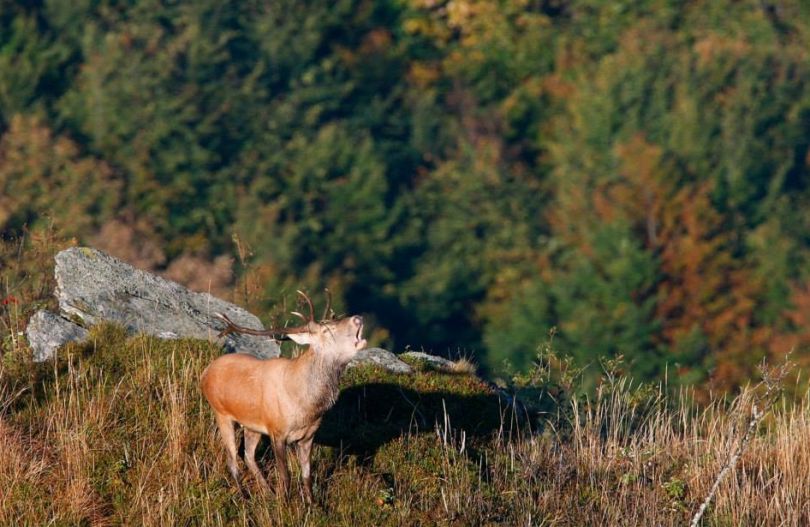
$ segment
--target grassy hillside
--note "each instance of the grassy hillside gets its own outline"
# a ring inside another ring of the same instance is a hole
[[[486,384],[471,374],[448,374],[424,369],[411,376],[393,376],[368,367],[347,372],[340,401],[324,421],[314,454],[316,506],[308,508],[299,497],[297,483],[288,503],[264,492],[247,475],[244,482],[249,496],[241,496],[228,477],[212,416],[198,389],[199,372],[220,352],[211,344],[188,340],[166,342],[147,337],[127,337],[118,327],[95,328],[91,344],[68,347],[56,363],[27,365],[23,349],[5,354],[0,373],[0,524],[33,525],[221,525],[683,525],[699,506],[740,436],[755,394],[750,390],[729,404],[716,402],[701,410],[690,410],[685,396],[669,400],[657,390],[633,387],[627,380],[608,376],[594,399],[583,400],[556,389],[537,389],[526,399],[529,416],[515,426],[514,410]],[[734,473],[723,482],[708,515],[707,525],[796,525],[810,520],[810,488],[805,484],[810,462],[810,421],[806,400],[792,407],[777,407],[750,443]],[[261,465],[273,477],[272,453],[265,443],[260,451]],[[532,413],[546,406],[550,413]]]

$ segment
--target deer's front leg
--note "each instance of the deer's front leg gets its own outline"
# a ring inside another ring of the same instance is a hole
[[[278,496],[288,497],[290,478],[287,463],[287,447],[286,442],[282,437],[276,436],[272,436],[272,446],[275,458],[278,477],[277,490]]]
[[[311,504],[313,500],[312,491],[312,481],[310,469],[310,461],[313,437],[309,437],[301,440],[296,443],[296,450],[297,456],[301,470],[303,485],[304,497],[307,503]]]

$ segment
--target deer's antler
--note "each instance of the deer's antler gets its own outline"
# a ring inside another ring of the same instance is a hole
[[[301,333],[309,330],[307,326],[284,328],[271,328],[264,330],[258,330],[242,326],[236,324],[228,317],[225,314],[217,312],[215,316],[225,322],[226,326],[218,335],[219,338],[234,333],[239,333],[260,336],[268,336],[272,338],[279,335],[285,335],[293,333]]]
[[[308,317],[299,312],[295,311],[290,313],[303,320],[304,324],[298,327],[271,328],[264,330],[259,330],[237,325],[223,313],[215,313],[215,316],[225,322],[226,326],[218,335],[219,338],[234,333],[239,333],[260,336],[268,336],[272,338],[278,335],[286,335],[294,333],[302,333],[311,331],[311,324],[316,323],[314,316],[314,308],[311,300],[307,294],[300,290],[296,291],[305,301],[309,309],[309,315]],[[325,320],[331,309],[331,293],[326,288],[327,298],[327,302],[322,319]]]

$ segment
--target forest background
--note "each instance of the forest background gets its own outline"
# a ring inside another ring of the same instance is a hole
[[[510,0],[164,1],[0,1],[0,230],[6,245],[0,262],[7,270],[21,247],[45,236],[94,245],[136,265],[246,305],[267,320],[296,289],[331,289],[340,310],[372,316],[373,344],[471,356],[491,372],[524,372],[554,327],[555,347],[582,365],[621,355],[633,376],[726,391],[747,381],[762,358],[780,358],[789,350],[800,367],[810,367],[810,22],[810,4],[801,0],[651,0],[612,2],[593,0]],[[25,270],[38,267],[35,262],[4,278],[5,303],[28,296],[31,311],[51,292],[31,292]]]

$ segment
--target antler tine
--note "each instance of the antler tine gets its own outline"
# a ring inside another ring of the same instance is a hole
[[[309,317],[308,322],[314,322],[314,308],[311,300],[303,291],[299,290],[297,290],[297,292],[306,302],[309,308]]]
[[[309,322],[307,318],[301,313],[296,311],[292,311],[291,314],[299,318],[305,323]]]
[[[216,312],[214,316],[224,321],[226,325],[226,327],[218,333],[217,337],[220,338],[232,333],[235,331],[234,325],[227,316],[222,313]]]
[[[327,320],[327,317],[332,318],[330,317],[331,303],[331,293],[329,289],[325,288],[324,290],[326,294],[326,306],[324,310],[323,314],[321,318],[323,320]]]

